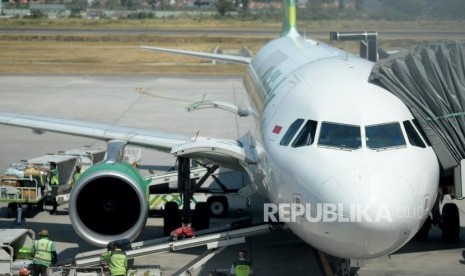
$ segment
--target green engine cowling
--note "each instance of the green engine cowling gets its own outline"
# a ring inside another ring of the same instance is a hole
[[[149,211],[146,192],[148,183],[145,181],[136,168],[125,162],[108,162],[95,165],[84,171],[73,188],[70,197],[69,214],[74,229],[79,236],[91,244],[98,246],[106,246],[108,242],[124,238],[128,238],[132,241],[139,235],[145,226]]]

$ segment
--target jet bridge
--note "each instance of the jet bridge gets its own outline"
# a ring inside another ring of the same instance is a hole
[[[377,32],[371,31],[367,31],[363,32],[330,32],[330,41],[359,41],[359,56],[374,62],[378,60],[381,53],[385,57],[385,52],[379,49],[378,50]]]
[[[433,43],[414,47],[396,54],[391,57],[377,62],[374,66],[370,77],[370,81],[390,91],[403,101],[409,108],[426,135],[436,154],[442,167],[441,186],[443,194],[451,194],[453,198],[462,199],[465,195],[465,63],[465,42],[450,41],[450,42]]]

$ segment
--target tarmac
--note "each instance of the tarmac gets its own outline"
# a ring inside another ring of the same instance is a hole
[[[251,119],[243,118],[223,110],[209,108],[187,113],[187,106],[203,99],[230,102],[246,107],[247,101],[241,78],[236,76],[140,76],[136,75],[114,76],[14,76],[0,76],[1,97],[0,111],[34,114],[98,122],[184,134],[219,137],[237,139],[246,133]],[[255,275],[333,275],[328,270],[328,260],[320,257],[320,252],[303,242],[288,230],[284,230],[246,239],[246,244],[231,246],[210,260],[197,275],[207,275],[214,269],[228,269],[236,258],[238,250],[244,248],[248,251],[254,265]],[[412,241],[396,252],[387,257],[369,261],[359,270],[358,275],[465,275],[465,202],[458,201],[461,219],[461,240],[455,244],[442,242],[440,229],[433,227],[428,242]],[[0,168],[6,168],[9,164],[63,150],[79,148],[85,145],[105,148],[105,143],[90,139],[51,133],[36,135],[31,130],[4,126],[0,126]],[[6,218],[5,204],[0,210],[0,228],[29,228],[37,232],[44,228],[49,230],[51,239],[55,241],[60,260],[70,259],[78,253],[96,249],[83,241],[75,234],[68,217],[68,206],[64,204],[58,208],[58,215],[53,216],[45,212],[35,213],[18,224],[14,218]],[[172,253],[153,255],[137,258],[134,264],[142,266],[160,265],[163,275],[171,275],[206,250],[202,247]],[[175,160],[172,156],[143,148],[141,163],[153,165],[173,165]],[[138,240],[154,239],[162,236],[162,219],[158,217],[149,217],[147,225]],[[263,213],[262,208],[264,200],[255,196],[247,213],[259,221]],[[232,211],[228,218],[211,220],[214,226],[225,225],[236,217]]]

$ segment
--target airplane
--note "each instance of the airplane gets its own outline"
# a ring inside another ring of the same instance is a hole
[[[296,29],[296,0],[283,0],[284,18],[281,36],[268,43],[253,57],[245,57],[142,46],[143,49],[219,60],[247,65],[244,83],[251,105],[245,108],[222,102],[200,102],[193,105],[194,109],[211,107],[231,111],[240,116],[251,116],[254,122],[249,132],[237,140],[208,137],[196,137],[73,120],[12,113],[0,112],[0,124],[30,128],[38,132],[48,131],[103,140],[107,140],[107,154],[104,161],[89,168],[80,177],[71,194],[69,212],[73,227],[80,237],[94,245],[105,246],[108,242],[123,238],[136,239],[145,225],[148,214],[146,191],[147,183],[135,167],[122,161],[122,152],[126,145],[140,146],[172,154],[178,157],[180,170],[192,159],[244,171],[250,178],[251,184],[243,190],[243,194],[257,193],[269,199],[272,204],[266,211],[272,220],[283,220],[294,233],[308,244],[330,255],[346,260],[376,258],[394,252],[412,239],[429,217],[437,199],[440,176],[440,166],[436,155],[408,107],[398,98],[388,91],[368,81],[374,63],[327,44],[301,36]]]

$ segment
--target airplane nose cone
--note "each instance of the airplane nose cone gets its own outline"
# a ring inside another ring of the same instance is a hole
[[[329,202],[337,208],[337,220],[324,223],[324,235],[335,241],[332,255],[348,258],[372,258],[382,256],[393,252],[409,240],[416,230],[419,220],[411,216],[415,208],[412,189],[408,182],[396,174],[380,170],[370,170],[365,169],[345,172],[334,176],[323,182],[320,191],[320,198],[325,202]]]

